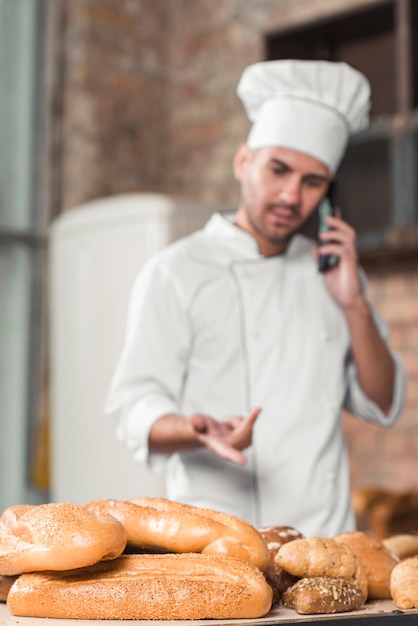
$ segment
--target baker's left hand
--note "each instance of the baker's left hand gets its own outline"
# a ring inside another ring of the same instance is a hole
[[[349,309],[356,306],[356,304],[363,300],[362,288],[358,272],[358,259],[355,230],[339,216],[329,216],[325,219],[331,229],[320,233],[320,238],[323,243],[320,248],[321,254],[332,254],[338,256],[339,262],[337,266],[328,270],[324,274],[324,279],[329,292],[336,302],[344,309]],[[317,246],[315,253],[318,257],[319,251]]]
[[[252,441],[253,426],[261,410],[260,408],[254,408],[247,417],[233,416],[227,417],[219,422],[208,416],[200,414],[194,414],[188,418],[195,431],[199,442],[205,446],[215,454],[223,458],[242,465],[247,462],[246,458],[242,451],[249,447]]]

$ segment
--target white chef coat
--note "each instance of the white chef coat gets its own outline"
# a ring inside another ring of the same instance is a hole
[[[312,241],[300,235],[294,237],[283,256],[261,257],[255,239],[222,214],[214,214],[203,229],[172,244],[148,261],[135,281],[130,300],[125,343],[108,394],[105,412],[115,420],[117,437],[125,443],[138,461],[148,463],[157,470],[163,463],[167,471],[167,497],[174,500],[224,511],[238,516],[258,527],[272,524],[293,526],[306,535],[332,536],[355,528],[350,502],[349,468],[340,415],[342,406],[361,417],[384,426],[391,426],[400,413],[405,393],[405,373],[397,355],[393,355],[396,371],[393,407],[388,417],[361,392],[350,355],[349,335],[344,316],[328,292],[312,253]],[[219,420],[231,415],[247,416],[255,406],[262,409],[254,427],[253,445],[246,451],[247,463],[244,467],[221,459],[206,449],[164,456],[149,453],[147,437],[152,426],[159,417],[173,412],[188,416],[200,412]],[[388,329],[376,314],[379,331],[385,336]]]

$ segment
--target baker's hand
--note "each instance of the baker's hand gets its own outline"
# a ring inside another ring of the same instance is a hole
[[[339,264],[335,267],[328,270],[324,273],[324,279],[329,292],[334,299],[343,309],[347,310],[356,306],[359,302],[363,300],[362,288],[358,273],[358,257],[356,243],[356,235],[355,230],[338,216],[327,216],[326,221],[331,229],[320,233],[320,238],[323,243],[320,248],[321,254],[332,254],[338,256],[339,260]],[[315,254],[319,254],[318,248]]]
[[[252,442],[252,436],[253,426],[261,410],[258,408],[251,411],[247,418],[235,416],[227,418],[221,422],[218,422],[212,418],[201,414],[195,414],[188,418],[196,433],[199,442],[218,456],[236,463],[242,465],[246,463],[246,458],[242,451],[249,447]]]

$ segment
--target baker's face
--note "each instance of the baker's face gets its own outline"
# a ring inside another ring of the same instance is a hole
[[[241,182],[241,199],[236,218],[237,225],[251,233],[257,240],[261,254],[268,256],[284,252],[291,238],[309,219],[326,193],[332,176],[327,166],[309,155],[286,148],[264,148],[250,151],[246,145],[242,145],[237,151],[234,161],[235,177]]]

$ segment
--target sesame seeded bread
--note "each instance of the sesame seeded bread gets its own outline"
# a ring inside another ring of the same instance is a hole
[[[322,576],[317,577],[301,579],[291,587],[287,589],[283,595],[282,601],[284,605],[295,610],[301,614],[323,614],[344,612],[356,610],[362,607],[365,601],[365,595],[356,587],[345,579]]]
[[[208,555],[190,553],[186,554],[149,554],[123,555],[113,561],[103,561],[90,567],[64,572],[48,572],[21,575],[11,587],[6,605],[14,616],[77,619],[183,620],[254,618],[264,616],[271,609],[272,591],[260,569],[248,562],[234,557]]]

